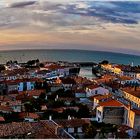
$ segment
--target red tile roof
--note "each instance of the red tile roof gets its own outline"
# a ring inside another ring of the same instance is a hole
[[[4,122],[5,121],[4,117],[0,116],[0,122]]]
[[[129,80],[131,80],[134,79],[128,76],[119,76],[118,78],[122,81]]]
[[[81,127],[85,124],[90,124],[90,121],[89,120],[81,119],[72,119],[70,120],[65,119],[61,120],[55,120],[55,122],[64,127]]]
[[[20,91],[19,94],[24,94],[28,96],[38,96],[42,93],[45,93],[47,91],[43,89],[39,89],[41,90],[32,90],[24,91]]]
[[[110,94],[106,95],[99,95],[95,97],[94,98],[98,100],[106,99],[112,97],[112,95]]]
[[[75,80],[73,78],[67,77],[69,78],[63,78],[62,81],[63,84],[76,84]]]
[[[12,108],[11,108],[8,106],[2,106],[1,104],[0,109],[0,111],[12,112],[13,111]]]
[[[39,117],[39,115],[35,113],[30,113],[23,112],[19,113],[19,118],[22,119],[27,118],[38,119]]]
[[[35,82],[36,81],[43,82],[43,80],[39,78],[33,78],[27,79],[29,78],[25,78],[21,79],[11,80],[6,80],[2,81],[2,83],[9,84],[17,84],[21,82]]]
[[[26,138],[45,139],[45,138],[47,139],[52,138],[50,139],[67,138],[71,138],[67,136],[61,136],[59,137],[56,133],[55,135],[55,131],[58,126],[53,123],[54,122],[46,121],[41,121],[39,122],[15,122],[3,124],[0,124],[0,138],[8,138],[13,137],[18,138],[18,136],[22,137],[23,135],[27,137]]]
[[[111,107],[120,107],[124,105],[118,101],[113,99],[109,99],[109,100],[102,102],[99,103],[99,106],[108,107],[108,106]]]
[[[96,85],[90,85],[86,87],[89,89],[94,89],[99,87],[99,85],[95,84]]]
[[[139,98],[140,98],[140,88],[138,87],[137,86],[136,91],[134,87],[124,87],[126,88],[122,88],[122,90],[130,94]]]

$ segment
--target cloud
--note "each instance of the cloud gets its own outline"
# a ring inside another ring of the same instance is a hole
[[[21,47],[24,42],[27,46],[28,42],[33,47],[37,42],[45,47],[46,43],[55,44],[54,46],[59,48],[61,45],[66,46],[70,45],[74,48],[77,44],[77,48],[81,46],[82,50],[84,46],[90,46],[87,48],[91,49],[94,46],[100,46],[99,48],[104,50],[109,49],[113,50],[118,48],[129,48],[129,50],[132,45],[137,51],[139,46],[140,40],[139,41],[140,31],[140,12],[139,10],[140,2],[134,2],[130,3],[125,1],[125,9],[123,3],[119,2],[108,2],[86,1],[87,0],[80,1],[76,0],[68,3],[59,2],[59,3],[53,1],[53,2],[47,0],[37,1],[28,0],[28,2],[20,3],[15,2],[9,7],[1,9],[0,16],[0,23],[1,35],[0,42],[7,44],[13,43],[15,45],[21,43]],[[8,32],[5,30],[13,30],[12,32]],[[75,46],[72,45],[75,44]]]
[[[9,5],[10,8],[22,8],[23,7],[32,5],[36,3],[36,1],[25,1],[21,2],[17,2],[10,4]]]

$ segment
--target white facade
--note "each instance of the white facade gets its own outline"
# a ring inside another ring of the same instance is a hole
[[[86,88],[87,97],[93,96],[99,94],[103,95],[108,94],[109,94],[109,90],[105,88],[101,87],[99,87],[92,89]]]

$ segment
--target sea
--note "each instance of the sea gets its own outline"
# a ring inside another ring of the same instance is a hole
[[[19,62],[26,62],[29,60],[35,59],[39,59],[41,61],[61,61],[78,62],[93,62],[98,63],[104,60],[108,60],[110,63],[127,64],[140,65],[140,56],[127,54],[119,53],[108,52],[100,51],[81,50],[13,50],[11,51],[0,51],[0,63],[3,64],[10,60],[16,60]],[[82,68],[79,75],[89,78],[95,77],[92,75],[91,68],[92,67],[85,67],[87,68]]]

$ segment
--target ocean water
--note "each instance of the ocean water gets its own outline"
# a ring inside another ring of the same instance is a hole
[[[134,65],[139,65],[140,63],[140,56],[132,55],[117,53],[108,52],[96,51],[77,50],[16,50],[14,51],[0,51],[0,63],[5,63],[10,60],[16,60],[19,62],[26,62],[31,59],[40,59],[40,61],[61,61],[78,62],[100,62],[103,60],[107,60],[112,63],[125,64],[131,64],[133,61]]]

